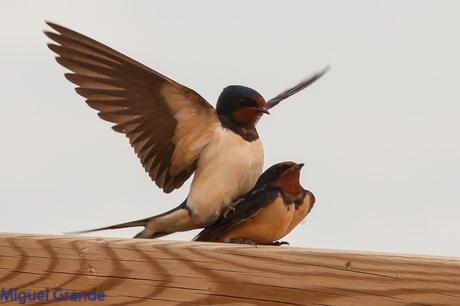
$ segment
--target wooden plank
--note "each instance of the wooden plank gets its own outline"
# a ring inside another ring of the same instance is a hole
[[[105,293],[105,301],[89,303],[93,305],[271,305],[367,305],[371,306],[400,305],[460,305],[460,259],[432,257],[304,249],[299,248],[237,245],[133,239],[117,239],[58,236],[41,236],[10,234],[0,234],[0,288],[33,291],[56,288],[79,291],[96,289]],[[82,305],[88,303],[76,302],[55,302],[51,297],[47,304],[70,305]],[[43,305],[38,302],[31,302],[26,305]]]

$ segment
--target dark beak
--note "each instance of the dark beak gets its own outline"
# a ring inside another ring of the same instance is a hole
[[[304,163],[298,163],[300,164],[296,164],[294,167],[298,169],[301,169],[304,165]]]
[[[254,107],[253,109],[259,112],[264,113],[268,115],[270,115],[270,113],[266,107]]]

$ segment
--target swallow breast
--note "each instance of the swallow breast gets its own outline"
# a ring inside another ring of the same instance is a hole
[[[306,192],[301,204],[295,209],[293,217],[287,229],[286,230],[285,235],[289,234],[308,214],[311,210],[314,204],[314,198],[310,192]]]
[[[239,197],[250,191],[255,184],[262,171],[264,157],[262,144],[259,139],[250,142],[245,140],[237,134],[226,128],[219,126],[214,129],[211,139],[200,155],[188,198],[187,203],[193,214],[194,221],[205,225],[215,221],[220,215],[223,208],[230,204]]]

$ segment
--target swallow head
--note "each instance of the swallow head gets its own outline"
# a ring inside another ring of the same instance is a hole
[[[258,184],[268,184],[273,185],[278,187],[284,191],[290,194],[295,195],[303,191],[303,187],[300,184],[300,172],[304,164],[289,161],[275,164],[269,168],[263,173],[259,179]]]
[[[219,115],[227,117],[236,123],[243,126],[254,126],[263,114],[269,114],[268,110],[266,107],[266,101],[258,92],[251,88],[239,85],[233,85],[224,88],[217,101],[216,110]]]

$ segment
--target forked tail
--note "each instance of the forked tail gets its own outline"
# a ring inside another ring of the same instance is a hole
[[[194,222],[191,217],[189,210],[186,205],[186,200],[182,204],[171,210],[161,214],[147,218],[137,220],[119,224],[86,230],[64,233],[67,234],[81,234],[105,230],[117,229],[144,226],[143,230],[137,234],[134,238],[145,238],[152,239],[160,237],[180,231],[185,231],[203,227]]]

